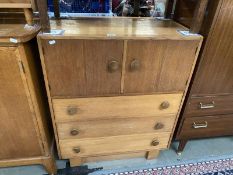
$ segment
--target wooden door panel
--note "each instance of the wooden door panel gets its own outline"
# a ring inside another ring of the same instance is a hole
[[[8,159],[38,156],[42,155],[41,151],[33,120],[33,116],[30,110],[28,101],[24,87],[21,77],[16,56],[16,48],[10,48],[1,47],[0,50],[0,113],[0,159]]]
[[[124,93],[143,93],[152,92],[156,91],[157,87],[155,86],[157,85],[156,81],[158,80],[159,76],[159,71],[161,66],[162,60],[167,43],[167,41],[144,41],[140,40],[136,41],[132,40],[133,41],[128,41],[126,67],[125,65],[126,72],[124,82]],[[132,68],[133,61],[138,61],[139,65],[138,64],[138,68]]]
[[[124,83],[124,93],[142,93],[165,92],[174,92],[185,91],[186,83],[189,77],[195,57],[196,51],[200,41],[186,41],[182,40],[178,41],[159,40],[157,41],[129,41],[128,43],[125,80]],[[132,65],[135,60],[139,61],[136,69],[132,69]]]
[[[221,6],[225,8],[221,8],[213,28],[213,31],[209,34],[208,38],[202,57],[202,61],[195,77],[192,93],[193,95],[197,94],[201,95],[210,94],[232,94],[233,92],[233,45],[232,41],[233,35],[233,24],[232,20],[233,16],[233,0],[225,0]]]
[[[162,64],[161,66],[159,80],[157,80],[157,91],[160,92],[184,91],[191,72],[195,57],[198,46],[200,41],[186,41],[182,40],[184,41],[168,41],[167,47],[164,55]]]
[[[50,45],[48,40],[42,40],[45,59],[45,63],[47,71],[49,84],[51,89],[51,96],[94,96],[119,94],[121,86],[121,72],[123,49],[123,41],[103,40],[56,40],[56,43],[54,45]],[[112,72],[108,71],[108,66],[112,61],[116,61],[118,65],[118,69]]]

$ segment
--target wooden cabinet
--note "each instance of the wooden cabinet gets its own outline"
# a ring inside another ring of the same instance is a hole
[[[206,40],[202,53],[200,56],[200,61],[198,65],[186,103],[184,107],[181,119],[176,138],[181,141],[181,143],[178,151],[181,152],[184,148],[185,144],[189,139],[219,136],[232,135],[233,133],[232,125],[233,103],[233,46],[231,38],[233,37],[233,25],[232,21],[233,15],[233,1],[229,0],[219,0],[213,2],[211,1],[208,6],[208,14],[202,27],[202,31],[209,31]],[[195,123],[199,123],[204,127],[197,128],[191,127]]]
[[[40,53],[52,116],[59,154],[62,159],[70,159],[72,166],[93,160],[105,160],[109,158],[124,158],[132,154],[146,156],[150,159],[158,154],[159,150],[168,148],[171,140],[176,122],[196,60],[202,40],[202,36],[187,37],[180,34],[176,31],[185,28],[172,21],[161,21],[133,19],[119,19],[78,20],[74,21],[64,20],[60,21],[61,26],[54,21],[50,21],[53,29],[63,29],[64,33],[56,36],[42,33],[38,35]]]
[[[1,28],[6,29],[2,31],[7,31],[5,38],[0,38],[0,121],[0,167],[22,165],[40,164],[44,165],[48,172],[52,174],[56,172],[55,163],[51,152],[52,142],[52,135],[49,131],[49,113],[46,100],[46,95],[43,90],[43,81],[40,80],[41,74],[39,61],[36,61],[38,52],[35,40],[31,40],[38,32],[39,28],[35,28],[28,33],[19,32],[17,36],[17,31],[14,32],[14,38],[9,39],[8,34],[12,36],[8,31],[7,25],[0,25]],[[23,25],[12,25],[12,27],[21,28],[23,29]],[[12,43],[11,40],[18,41],[18,43]],[[20,42],[24,39],[24,42]]]

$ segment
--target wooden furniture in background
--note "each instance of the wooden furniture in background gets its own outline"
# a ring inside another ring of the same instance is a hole
[[[0,8],[2,8],[7,9],[5,8],[14,9],[23,9],[26,21],[28,25],[32,25],[33,23],[33,16],[32,9],[36,10],[35,9],[37,8],[36,4],[34,0],[1,0],[0,3]]]
[[[72,166],[91,161],[124,158],[138,156],[145,156],[150,159],[158,155],[159,150],[168,148],[171,141],[179,112],[183,102],[201,44],[202,36],[184,36],[177,31],[188,29],[172,21],[157,21],[153,19],[110,18],[100,19],[95,19],[67,20],[52,20],[50,25],[52,30],[65,30],[60,34],[54,35],[39,33],[38,40],[40,53],[52,117],[59,155],[63,159],[70,159]]]
[[[209,0],[168,0],[167,13],[166,17],[171,18],[180,23],[184,25],[189,28],[190,28],[190,32],[195,33],[199,33],[201,28],[205,14],[207,5]]]
[[[205,45],[204,46],[196,72],[191,85],[187,100],[183,109],[182,116],[176,137],[176,139],[180,141],[178,152],[182,152],[188,140],[199,138],[220,136],[233,135],[232,120],[233,122],[233,46],[232,42],[233,34],[233,0],[218,0],[210,2],[207,8],[208,12],[205,21],[202,26],[203,34],[207,36]]]
[[[33,27],[35,28],[25,29],[23,24],[0,24],[1,32],[0,41],[0,121],[0,138],[1,142],[0,147],[0,167],[38,164],[42,164],[51,175],[56,172],[55,162],[54,161],[52,151],[53,142],[51,129],[49,132],[50,117],[49,110],[47,106],[47,101],[43,82],[41,69],[39,60],[38,59],[38,51],[35,38],[33,39],[39,31],[39,28]]]

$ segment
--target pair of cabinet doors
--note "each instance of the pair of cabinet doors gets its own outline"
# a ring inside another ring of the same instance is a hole
[[[46,71],[52,97],[87,96],[106,96],[137,93],[135,94],[170,92],[179,92],[184,90],[194,62],[197,49],[199,44],[198,40],[115,40],[90,40],[70,39],[44,40],[42,41],[42,46]]]

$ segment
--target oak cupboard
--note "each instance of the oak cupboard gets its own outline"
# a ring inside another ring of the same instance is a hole
[[[173,21],[159,21],[152,19],[133,19],[129,18],[121,19],[110,18],[102,19],[94,19],[66,20],[50,20],[51,31],[57,32],[57,36],[47,32],[38,34],[38,39],[40,54],[53,123],[59,155],[63,159],[70,159],[71,166],[91,161],[113,159],[140,156],[144,156],[148,159],[158,156],[159,150],[168,148],[171,140],[180,110],[196,61],[202,41],[202,36],[184,36],[177,30],[186,30],[186,28]]]
[[[52,174],[56,172],[56,168],[52,152],[53,141],[52,136],[52,130],[48,128],[50,124],[49,115],[49,110],[46,104],[47,104],[46,94],[44,92],[42,77],[40,67],[40,62],[38,62],[38,51],[34,37],[38,34],[39,28],[37,27],[30,28],[30,30],[24,28],[24,24],[0,24],[1,31],[0,42],[0,122],[0,167],[25,165],[42,164],[49,173]]]
[[[202,33],[207,37],[200,56],[200,60],[192,81],[185,105],[184,106],[180,122],[176,136],[176,139],[180,141],[178,152],[182,152],[188,140],[193,139],[197,139],[209,137],[224,136],[233,135],[232,120],[233,122],[233,75],[233,46],[232,42],[233,32],[233,1],[229,0],[218,0],[214,1],[210,1],[207,8],[207,15],[202,27]]]

